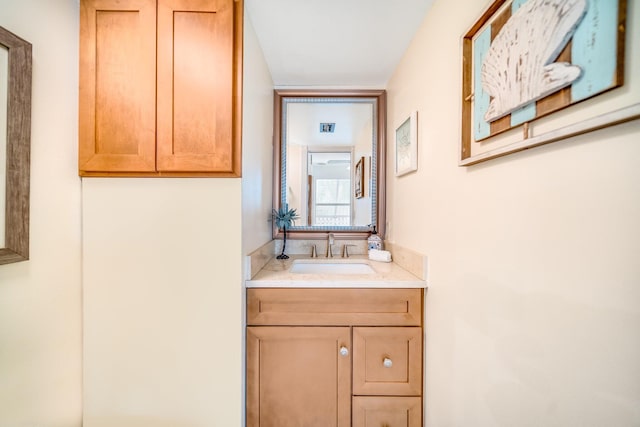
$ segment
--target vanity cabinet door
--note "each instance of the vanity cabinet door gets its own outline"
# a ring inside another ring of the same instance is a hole
[[[247,427],[347,427],[351,425],[351,335],[349,327],[308,327],[258,326],[247,328]]]
[[[353,398],[353,427],[422,427],[422,416],[421,397],[369,397],[357,396]]]

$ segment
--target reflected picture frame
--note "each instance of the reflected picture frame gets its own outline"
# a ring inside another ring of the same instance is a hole
[[[359,199],[364,197],[364,174],[365,160],[363,155],[358,161],[355,166],[354,179],[354,194],[355,198]]]
[[[417,111],[413,111],[408,116],[404,116],[402,121],[395,127],[395,176],[401,176],[418,170],[417,157],[418,150],[417,143],[417,119],[418,115]]]

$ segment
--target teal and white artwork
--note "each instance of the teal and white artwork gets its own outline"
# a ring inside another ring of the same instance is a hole
[[[481,141],[509,129],[564,108],[572,104],[592,97],[622,84],[622,59],[618,47],[621,37],[618,27],[620,14],[620,0],[514,0],[506,3],[473,38],[473,108],[472,133],[475,141]],[[548,102],[550,98],[562,90],[569,92]],[[546,101],[543,109],[538,103]]]

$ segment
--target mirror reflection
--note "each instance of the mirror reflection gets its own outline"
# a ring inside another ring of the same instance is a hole
[[[280,204],[296,209],[300,218],[291,230],[306,231],[367,231],[378,222],[378,214],[376,210],[378,149],[378,99],[374,97],[289,97],[283,94],[281,103],[280,168]]]
[[[6,191],[6,173],[7,131],[7,115],[8,93],[8,49],[0,45],[0,248],[5,248],[5,231]]]
[[[372,223],[370,167],[374,141],[373,136],[374,109],[371,100],[346,100],[318,99],[313,102],[287,102],[286,107],[285,147],[286,159],[286,191],[283,195],[285,203],[297,209],[301,217],[297,224],[302,227],[310,226],[331,227],[350,227],[367,226]]]

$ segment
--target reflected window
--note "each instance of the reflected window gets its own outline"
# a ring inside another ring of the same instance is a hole
[[[350,150],[345,152],[309,152],[307,165],[308,181],[307,196],[308,200],[309,224],[315,226],[348,226],[352,224],[352,208],[351,193],[352,183],[351,179],[352,161],[352,154]]]
[[[322,225],[320,226],[335,225],[346,226],[350,225],[351,213],[351,207],[349,202],[350,186],[350,181],[347,179],[318,179],[316,182],[317,193],[314,208],[315,215],[313,219],[312,225]]]

